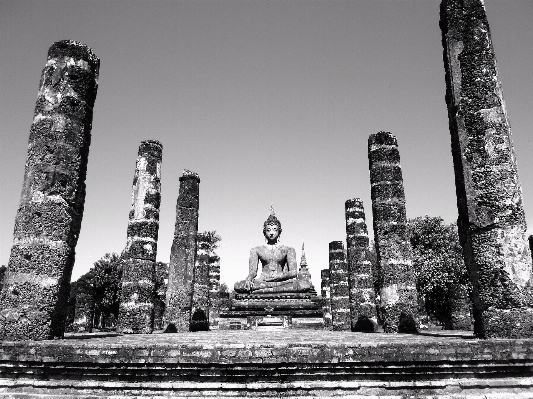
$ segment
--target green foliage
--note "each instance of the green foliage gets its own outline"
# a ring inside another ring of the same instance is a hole
[[[429,315],[433,316],[447,328],[451,327],[452,314],[458,306],[455,302],[461,295],[466,296],[471,291],[469,279],[462,255],[462,248],[460,244],[456,224],[446,225],[441,217],[424,216],[408,220],[408,230],[409,238],[412,248],[414,269],[416,274],[418,295],[424,299],[426,311]]]

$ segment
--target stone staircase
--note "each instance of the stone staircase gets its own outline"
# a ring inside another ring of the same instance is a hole
[[[446,336],[441,333],[422,335],[390,335],[324,331],[285,330],[281,331],[224,331],[178,334],[161,334],[126,336],[117,335],[107,336],[100,335],[72,336],[60,341],[20,342],[3,342],[0,346],[0,398],[186,398],[223,397],[328,398],[332,397],[375,398],[533,398],[533,340],[477,340],[465,335]]]

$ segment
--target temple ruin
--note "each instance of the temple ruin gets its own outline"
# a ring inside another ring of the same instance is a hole
[[[511,135],[511,130],[505,107],[489,26],[482,0],[444,0],[441,4],[441,26],[446,85],[446,93],[457,199],[459,234],[466,264],[473,284],[474,330],[477,337],[533,337],[533,310],[531,300],[532,267],[530,250],[527,243],[525,217],[522,200],[522,193]]]
[[[368,151],[370,174],[374,234],[380,278],[380,310],[383,321],[383,330],[388,333],[403,332],[415,332],[418,327],[418,321],[416,281],[411,258],[411,249],[407,234],[407,227],[404,188],[397,141],[396,137],[390,133],[381,131],[370,136],[368,140]]]
[[[172,244],[169,268],[169,277],[166,298],[166,306],[164,321],[168,331],[187,332],[190,328],[191,314],[194,279],[194,270],[196,259],[197,244],[196,242],[198,230],[199,189],[200,179],[198,174],[185,169],[180,179],[179,193],[176,208],[176,219],[173,244]]]
[[[373,282],[372,267],[370,261],[366,259],[366,253],[369,247],[369,243],[368,232],[365,220],[365,216],[362,199],[354,198],[345,201],[346,233],[349,295],[350,307],[351,330],[368,332],[377,330],[377,317]]]
[[[118,330],[124,333],[149,333],[153,332],[154,281],[155,266],[159,225],[159,217],[161,197],[161,178],[162,144],[154,140],[141,141],[138,152],[132,188],[132,203],[127,231],[127,241],[126,246],[121,256],[123,267],[121,295],[118,324]]]
[[[343,331],[351,329],[349,292],[348,279],[348,265],[346,261],[346,256],[343,241],[334,241],[329,243],[329,273],[330,299],[332,326],[333,331]]]
[[[75,250],[80,231],[85,199],[85,183],[94,105],[97,92],[100,60],[86,45],[70,40],[55,42],[50,48],[46,65],[42,72],[38,95],[31,128],[21,198],[15,221],[14,239],[0,300],[0,340],[37,340],[63,337],[72,269],[74,264]]]

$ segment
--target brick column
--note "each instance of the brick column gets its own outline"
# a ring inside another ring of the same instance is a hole
[[[332,322],[332,328],[337,331],[346,330],[351,330],[350,315],[349,290],[348,285],[348,269],[343,241],[334,241],[329,243],[329,261],[330,283],[331,310]]]
[[[330,269],[322,269],[321,272],[321,285],[322,307],[324,324],[324,328],[328,329],[332,328],[331,303],[330,280]]]
[[[208,318],[210,327],[218,326],[218,320],[220,312],[219,300],[220,280],[220,257],[213,253],[209,257],[208,263],[209,269],[209,313]]]
[[[194,270],[192,306],[191,313],[191,331],[207,331],[209,328],[209,321],[208,317],[210,304],[209,299],[209,257],[210,253],[208,246],[209,240],[209,236],[204,233],[197,233],[197,248],[195,265]]]
[[[365,220],[365,215],[362,201],[357,198],[346,200],[345,205],[348,275],[351,327],[352,331],[374,332],[377,328],[377,317],[371,263],[366,258],[366,252],[369,246],[368,232]]]
[[[533,235],[531,235],[528,237],[530,252],[532,256],[532,262],[533,260]]]
[[[369,161],[374,232],[376,249],[381,278],[380,297],[380,308],[384,323],[383,328],[385,332],[414,332],[418,329],[416,279],[412,263],[411,249],[407,233],[405,198],[398,146],[396,137],[387,132],[380,132],[369,136]]]
[[[118,324],[118,331],[125,333],[151,333],[153,329],[153,316],[155,288],[154,279],[159,223],[159,213],[161,198],[161,176],[162,146],[160,142],[152,140],[141,141],[137,158],[132,190],[132,205],[129,216],[126,247],[122,254],[123,272]]]
[[[42,73],[29,141],[21,199],[15,222],[13,245],[0,298],[0,340],[33,340],[50,339],[63,336],[64,332],[72,269],[74,264],[75,249],[80,231],[85,199],[85,183],[94,105],[98,86],[99,60],[89,47],[77,42],[65,40],[53,44],[49,49],[47,63]]]
[[[506,111],[485,9],[482,0],[446,0],[441,3],[441,27],[447,90],[446,99],[448,110],[457,197],[459,233],[466,263],[473,284],[474,330],[477,337],[533,337],[533,309],[527,307],[532,275],[531,253],[527,243],[525,218],[522,200],[522,193],[511,135],[511,130]]]
[[[200,178],[196,173],[186,170],[180,178],[180,186],[176,209],[176,222],[169,267],[169,279],[166,300],[165,322],[167,326],[167,331],[185,332],[190,330],[191,308],[192,304],[194,269],[196,253],[196,240],[198,228],[199,188]]]

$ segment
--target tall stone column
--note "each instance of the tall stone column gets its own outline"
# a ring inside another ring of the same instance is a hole
[[[191,317],[191,322],[190,331],[207,331],[209,328],[209,320],[208,318],[210,305],[209,298],[209,260],[210,256],[209,245],[209,236],[205,233],[197,233],[197,248],[195,265],[194,269],[193,290]]]
[[[124,333],[153,333],[153,318],[155,287],[154,277],[159,223],[159,214],[161,198],[161,178],[162,144],[154,140],[141,141],[139,148],[132,188],[132,205],[129,215],[126,247],[122,254],[123,272],[118,324],[118,330]]]
[[[80,231],[85,199],[85,183],[94,105],[97,92],[100,60],[86,45],[70,40],[64,40],[53,44],[49,49],[47,63],[42,73],[29,141],[20,205],[15,219],[14,238],[4,284],[0,297],[0,340],[38,340],[62,337],[64,333],[71,275],[75,256],[75,249]]]
[[[324,328],[329,329],[332,327],[331,304],[330,279],[330,269],[322,269],[321,272],[321,285],[322,307],[324,326]]]
[[[362,199],[354,198],[346,201],[345,205],[348,275],[351,327],[352,331],[375,332],[377,329],[377,319],[371,262],[366,259],[366,252],[369,246],[368,232],[365,220],[365,216]]]
[[[389,333],[402,332],[414,332],[418,329],[416,279],[412,263],[411,247],[408,239],[404,188],[397,141],[396,137],[390,133],[384,131],[369,136],[369,161],[374,232],[376,249],[381,278],[380,293],[380,311],[384,322],[383,327],[384,331]]]
[[[532,262],[533,260],[533,235],[531,235],[528,237],[530,252],[532,256]]]
[[[488,23],[482,0],[446,0],[441,3],[441,24],[447,94],[446,92],[457,198],[459,233],[466,263],[473,284],[474,332],[479,337],[533,337],[533,308],[531,291],[532,273],[531,257],[527,242],[525,217],[514,149]]]
[[[169,271],[169,279],[166,300],[165,323],[169,332],[173,331],[184,332],[189,331],[190,327],[192,301],[194,278],[194,269],[196,254],[196,242],[198,227],[199,191],[200,178],[196,173],[186,170],[180,178],[180,186],[176,209],[176,220],[173,244],[172,243]]]
[[[218,326],[218,320],[220,312],[220,304],[219,306],[220,299],[219,295],[220,285],[220,257],[213,252],[209,257],[208,263],[209,269],[209,313],[208,317],[209,321],[209,324],[211,328]]]
[[[329,261],[330,283],[330,293],[332,324],[333,331],[351,330],[350,315],[349,289],[348,287],[348,269],[343,241],[334,241],[329,243]]]

